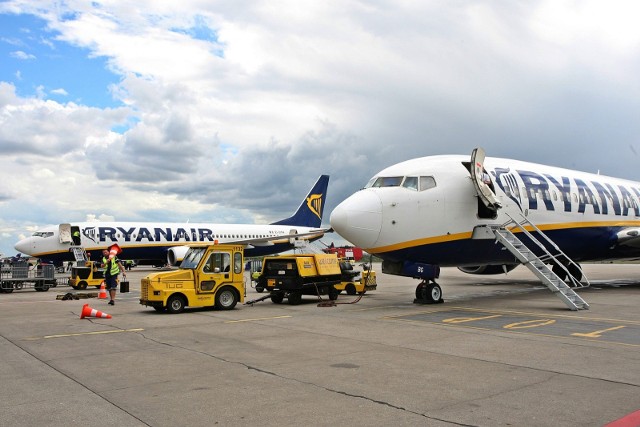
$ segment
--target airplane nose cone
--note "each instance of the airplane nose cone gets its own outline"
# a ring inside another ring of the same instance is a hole
[[[344,238],[353,244],[366,249],[374,246],[380,233],[382,222],[382,204],[380,198],[375,192],[365,189],[354,194],[338,205],[332,212],[330,218],[331,227]]]
[[[14,249],[19,252],[25,254],[30,254],[31,245],[30,244],[30,239],[23,239],[18,242],[14,245]]]

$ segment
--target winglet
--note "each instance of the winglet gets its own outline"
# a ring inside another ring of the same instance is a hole
[[[303,201],[293,216],[273,223],[271,225],[286,225],[310,227],[315,227],[317,228],[321,226],[323,211],[326,199],[328,185],[329,179],[329,175],[321,175],[313,187]]]

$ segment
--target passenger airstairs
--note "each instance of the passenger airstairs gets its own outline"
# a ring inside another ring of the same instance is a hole
[[[76,261],[78,262],[82,262],[87,261],[86,251],[85,251],[83,247],[75,246],[70,248],[73,254]]]
[[[500,226],[492,227],[496,240],[506,248],[524,265],[528,268],[553,292],[572,310],[576,311],[590,308],[588,304],[563,280],[554,272],[552,268],[563,272],[574,287],[588,287],[589,283],[583,273],[582,278],[587,282],[584,284],[571,274],[571,269],[582,273],[578,265],[573,262],[554,242],[524,216],[522,222],[517,221],[507,214],[512,220]],[[543,255],[539,257],[528,247],[510,230],[518,229],[531,241],[530,245],[535,245]],[[537,238],[527,230],[527,226],[536,232]],[[565,266],[565,262],[574,267],[569,269]],[[551,269],[548,264],[554,265]],[[545,244],[540,239],[546,242]]]

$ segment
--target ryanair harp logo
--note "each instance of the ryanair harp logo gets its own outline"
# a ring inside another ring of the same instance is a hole
[[[307,198],[307,205],[311,212],[321,219],[321,215],[320,213],[322,210],[322,194],[314,194],[316,195],[312,195]]]

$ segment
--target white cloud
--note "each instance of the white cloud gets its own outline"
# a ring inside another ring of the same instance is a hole
[[[280,219],[293,209],[319,174],[331,173],[328,210],[384,166],[411,157],[449,152],[468,153],[476,146],[484,146],[488,154],[618,174],[630,178],[637,176],[635,156],[623,156],[610,163],[610,151],[625,153],[636,144],[640,131],[634,112],[638,110],[639,28],[634,21],[635,2],[551,1],[497,4],[424,1],[330,1],[302,4],[297,1],[157,1],[93,3],[73,0],[51,7],[49,1],[20,0],[1,3],[0,10],[36,14],[46,20],[56,41],[86,48],[93,57],[103,57],[122,80],[108,89],[127,107],[104,109],[47,100],[44,86],[39,99],[20,97],[10,84],[0,82],[0,142],[4,182],[11,190],[0,204],[15,217],[1,220],[22,232],[30,225],[84,219],[87,215],[131,219],[169,219],[213,220],[232,217],[260,221]],[[48,169],[55,175],[43,179],[37,175]],[[62,87],[48,93],[67,96]]]
[[[27,52],[21,51],[15,51],[10,53],[11,57],[23,60],[29,60],[36,59],[35,55],[26,53]]]

